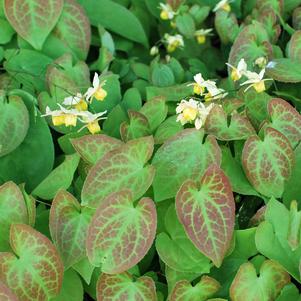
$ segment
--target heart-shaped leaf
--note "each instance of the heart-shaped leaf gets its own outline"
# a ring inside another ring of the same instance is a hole
[[[300,62],[301,62],[301,49],[300,45],[301,41],[301,30],[296,30],[298,31],[295,31],[290,40],[287,46],[287,56],[293,60]]]
[[[167,211],[164,219],[166,231],[159,234],[156,239],[156,248],[161,260],[171,269],[177,272],[192,273],[198,276],[205,273],[209,273],[211,265],[210,260],[197,249],[187,236],[182,225],[179,221],[176,212],[174,204],[171,204]]]
[[[101,266],[102,271],[110,274],[123,272],[135,265],[144,257],[151,246],[155,237],[157,219],[155,206],[152,200],[148,198],[142,198],[134,207],[133,200],[133,195],[129,190],[124,190],[110,195],[106,198],[96,211],[88,230],[87,243],[87,254],[91,263],[96,266]]]
[[[165,142],[157,151],[152,162],[156,169],[156,172],[153,185],[155,197],[155,201],[161,201],[175,196],[181,185],[186,179],[200,177],[208,166],[213,162],[220,166],[221,157],[221,153],[217,143],[214,137],[209,135],[204,143],[204,130],[199,131],[195,129],[187,129],[182,131]]]
[[[63,5],[63,0],[47,0],[43,1],[37,0],[4,0],[4,5],[5,13],[7,18],[10,23],[20,36],[32,45],[36,50],[41,50],[44,42],[51,31],[54,27],[58,20],[62,11]]]
[[[219,282],[212,278],[207,276],[203,276],[199,282],[196,285],[192,286],[189,281],[185,280],[177,282],[170,296],[169,300],[172,301],[207,301],[207,299],[213,295],[219,290],[220,286]]]
[[[93,165],[100,159],[109,152],[123,145],[122,141],[119,140],[106,135],[98,134],[100,135],[86,135],[82,137],[78,138],[72,139],[72,144],[76,150],[84,160]]]
[[[185,181],[178,192],[176,198],[176,208],[179,219],[183,226],[188,236],[197,248],[204,254],[213,261],[214,264],[219,268],[229,247],[233,234],[235,218],[235,205],[230,183],[228,179],[220,168],[216,165],[212,163],[208,168],[198,183],[191,180]]]
[[[17,185],[12,182],[8,182],[0,186],[0,213],[1,211],[0,218],[0,250],[1,252],[10,250],[9,241],[9,233],[11,224],[18,223],[22,223],[27,224],[29,221],[27,209],[22,193]]]
[[[14,253],[0,253],[0,278],[18,297],[22,301],[28,301],[33,300],[46,301],[55,296],[59,293],[61,287],[63,276],[63,265],[55,248],[48,238],[43,235],[29,226],[20,224],[15,224],[11,226],[10,235],[10,243]]]
[[[231,121],[228,126],[227,116],[223,109],[219,106],[214,106],[206,119],[205,126],[205,131],[214,136],[220,140],[241,140],[246,139],[253,134],[255,134],[255,131],[251,124],[247,118],[237,113],[233,113],[231,116]]]
[[[274,261],[270,260],[265,260],[260,269],[260,276],[257,276],[257,272],[253,264],[249,262],[242,265],[238,271],[232,284],[230,290],[230,294],[231,300],[235,301],[256,300],[275,300],[284,286],[290,282],[290,278],[289,274],[285,271],[281,265]]]
[[[153,138],[150,136],[129,141],[128,143],[121,147],[108,153],[95,164],[90,170],[85,181],[82,192],[82,205],[97,208],[102,202],[106,196],[113,192],[117,192],[125,188],[133,191],[133,201],[140,197],[145,193],[152,183],[155,171],[154,167],[151,165],[145,165],[152,155],[153,149]]]
[[[17,297],[5,284],[0,281],[0,300],[5,301],[19,301]]]
[[[90,23],[82,7],[74,0],[65,0],[60,18],[54,29],[54,34],[70,48],[73,52],[77,58],[81,60],[85,60],[87,56],[90,45],[91,35]]]
[[[85,243],[88,227],[94,213],[94,210],[86,207],[81,207],[77,200],[69,192],[61,190],[55,197],[50,210],[49,225],[51,236],[59,252],[64,263],[64,266],[66,270],[74,264],[78,262],[86,256],[85,247]]]
[[[122,300],[141,301],[157,301],[156,290],[154,281],[150,277],[144,276],[134,280],[133,276],[126,272],[120,274],[110,275],[103,273],[100,277],[97,284],[97,301],[118,301]]]
[[[54,197],[58,190],[63,189],[68,189],[72,182],[74,174],[77,168],[80,159],[79,155],[75,153],[76,154],[68,155],[66,156],[64,162],[54,169],[38,186],[34,189],[33,194],[41,198],[48,200]]]
[[[29,126],[29,115],[27,109],[22,100],[19,96],[10,96],[7,102],[0,99],[0,157],[1,157],[11,152],[19,146],[22,142],[26,136]]]
[[[280,197],[284,190],[285,181],[290,177],[294,161],[294,154],[290,143],[286,137],[275,129],[269,127],[265,129],[264,141],[263,141],[257,136],[251,136],[246,142],[243,149],[242,160],[243,167],[247,177],[257,191],[266,196],[271,196]]]
[[[301,116],[298,111],[287,102],[279,98],[275,98],[270,101],[268,105],[268,110],[271,120],[271,126],[283,134],[290,142],[293,147],[297,145],[301,139]]]

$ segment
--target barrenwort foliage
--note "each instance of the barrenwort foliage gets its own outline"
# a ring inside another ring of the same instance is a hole
[[[301,301],[301,114],[301,0],[0,0],[0,301],[245,301]]]

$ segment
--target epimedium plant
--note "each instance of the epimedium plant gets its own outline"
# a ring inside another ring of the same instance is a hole
[[[81,301],[85,300],[174,301],[254,301],[300,301],[301,265],[300,208],[301,126],[300,106],[301,58],[301,0],[261,0],[203,0],[84,0],[0,0],[0,299],[12,301]]]

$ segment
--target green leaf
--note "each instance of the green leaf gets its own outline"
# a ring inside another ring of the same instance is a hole
[[[78,154],[74,154],[70,155],[66,155],[64,162],[54,169],[33,191],[33,195],[37,196],[43,199],[49,200],[53,198],[57,192],[61,189],[68,189],[72,182],[74,174],[77,168],[80,158]]]
[[[201,280],[196,284],[193,287],[188,280],[184,280],[177,282],[173,290],[169,299],[171,301],[206,301],[219,290],[220,286],[219,282],[212,278],[208,276],[202,276]]]
[[[74,0],[65,0],[64,3],[62,12],[57,24],[54,29],[54,35],[58,37],[75,55],[79,60],[85,60],[87,56],[89,50],[91,37],[91,33],[90,24],[88,19],[82,7]]]
[[[77,200],[69,193],[67,191],[61,190],[56,195],[52,203],[49,220],[49,226],[52,239],[58,250],[64,263],[65,271],[74,264],[85,258],[86,254],[85,249],[85,243],[88,227],[94,213],[94,210],[86,207],[81,207]]]
[[[17,297],[5,284],[0,281],[0,299],[4,301],[19,301]]]
[[[0,220],[0,251],[2,252],[10,250],[9,241],[9,233],[11,225],[17,223],[22,223],[26,224],[29,222],[29,218],[26,204],[23,197],[22,193],[17,185],[12,182],[8,182],[0,186],[0,213],[1,211]]]
[[[82,137],[78,138],[72,139],[72,144],[81,157],[83,159],[89,163],[93,165],[99,160],[104,157],[107,153],[118,148],[123,145],[122,141],[103,134],[99,134],[97,135],[86,135]]]
[[[187,38],[193,38],[194,34],[196,30],[194,19],[192,17],[189,13],[183,13],[185,14],[178,15],[175,20],[177,29],[178,29],[181,34]]]
[[[140,110],[140,114],[141,112],[147,119],[149,123],[150,127],[150,129],[152,132],[160,126],[160,125],[165,119],[167,115],[168,111],[168,106],[167,106],[165,101],[161,99],[152,99],[154,100],[147,101]]]
[[[49,301],[64,301],[68,300],[77,301],[83,301],[84,294],[83,287],[82,283],[80,278],[74,270],[70,269],[69,269],[64,272],[62,287],[58,296],[54,298],[53,298]]]
[[[269,102],[268,106],[268,110],[271,120],[271,126],[277,130],[285,136],[290,142],[293,148],[300,142],[301,138],[301,116],[297,110],[284,100],[279,98],[274,98]]]
[[[116,301],[124,299],[134,301],[157,301],[155,284],[152,278],[145,276],[135,279],[132,275],[127,272],[119,274],[111,275],[103,273],[100,277],[97,284],[97,301]]]
[[[283,194],[285,183],[289,178],[291,174],[294,162],[294,154],[290,143],[286,137],[275,129],[269,127],[265,129],[265,135],[263,141],[257,136],[251,136],[246,142],[243,149],[242,158],[242,163],[246,176],[255,189],[262,194],[269,197],[272,196],[279,197]]]
[[[175,84],[175,77],[172,70],[169,66],[160,63],[156,63],[152,68],[151,76],[151,80],[152,84],[158,87],[166,87],[171,86]]]
[[[204,132],[193,129],[186,129],[166,141],[158,150],[155,154],[152,162],[156,169],[156,172],[153,184],[155,199],[156,202],[158,202],[175,196],[182,183],[189,178],[193,179],[201,176],[207,167],[212,163],[220,164],[221,158],[221,153],[215,138],[209,135],[204,142]],[[184,160],[186,164],[182,164]]]
[[[241,140],[246,139],[253,134],[255,134],[255,131],[248,119],[238,113],[232,113],[230,123],[228,124],[227,116],[223,109],[219,106],[214,106],[206,119],[205,126],[205,131],[210,134],[216,137],[217,139],[226,141],[230,140]]]
[[[43,235],[29,226],[21,224],[13,224],[10,230],[10,242],[13,252],[8,252],[0,253],[0,271],[1,269],[0,279],[18,296],[20,300],[46,300],[56,296],[59,292],[61,287],[63,276],[63,266],[55,248],[48,238]]]
[[[299,30],[301,29],[301,8],[299,7],[297,7],[293,12],[292,19],[293,19],[292,21],[294,29]]]
[[[101,25],[107,29],[124,37],[128,39],[142,44],[147,47],[148,43],[147,38],[141,23],[135,15],[131,11],[120,5],[110,0],[99,0],[96,2],[93,0],[79,0],[78,2],[84,7],[92,25],[96,26]]]
[[[121,137],[124,142],[142,137],[147,136],[151,134],[149,123],[147,118],[141,113],[130,110],[128,111],[129,119],[129,123],[125,122],[122,123],[120,127],[120,131]]]
[[[210,271],[211,264],[209,259],[200,252],[194,245],[187,236],[182,225],[179,221],[176,212],[174,203],[168,209],[164,219],[166,231],[159,234],[156,239],[156,248],[161,260],[165,263],[167,267],[171,268],[173,271],[181,273],[187,273],[195,275],[195,278]]]
[[[242,265],[238,271],[230,289],[230,294],[231,300],[235,301],[254,300],[275,300],[279,294],[281,290],[286,284],[290,282],[290,278],[288,274],[279,263],[271,260],[266,260],[260,268],[260,275],[258,276],[255,268],[252,263],[249,262]]]
[[[92,275],[95,268],[89,261],[87,257],[85,257],[85,258],[73,265],[72,268],[77,271],[84,280],[88,286],[90,284]]]
[[[29,125],[29,116],[28,111],[22,100],[19,96],[9,96],[8,101],[4,100],[0,100],[0,157],[10,153],[18,147],[22,142],[26,136],[28,131]]]
[[[216,12],[215,17],[215,27],[221,40],[224,44],[233,43],[239,32],[239,28],[237,19],[235,15],[236,14],[230,14],[222,10]]]
[[[291,59],[300,62],[301,62],[301,50],[300,46],[301,40],[301,30],[298,30],[292,35],[290,40],[288,44],[287,45],[287,50],[286,48],[287,56]]]
[[[17,32],[20,36],[30,43],[36,50],[41,50],[44,42],[51,31],[54,27],[58,20],[62,11],[63,5],[63,0],[48,0],[41,2],[38,0],[5,0],[4,3],[5,14],[8,20],[12,26]]]
[[[221,266],[224,257],[229,248],[233,234],[235,218],[235,205],[230,183],[228,179],[220,168],[216,165],[212,164],[208,168],[198,183],[191,180],[185,181],[178,192],[176,198],[176,208],[179,219],[183,225],[187,235],[198,249],[209,258],[210,258],[217,267]]]
[[[301,299],[301,295],[300,297],[299,292],[297,288],[294,284],[290,283],[291,284],[286,285],[282,290],[280,294],[276,300],[277,301],[300,301]]]
[[[147,198],[142,198],[134,207],[133,200],[133,193],[128,190],[122,190],[107,197],[97,209],[88,230],[86,249],[89,260],[95,266],[101,266],[101,270],[105,273],[113,274],[123,272],[129,269],[138,263],[146,254],[150,248],[155,237],[157,220],[155,205],[151,199]]]
[[[274,61],[270,61],[266,67],[266,75],[278,81],[288,83],[296,83],[301,81],[301,61],[291,60],[293,59],[287,58],[280,58],[276,59],[272,60]]]
[[[97,162],[90,170],[85,181],[82,192],[82,205],[94,208],[97,208],[110,193],[117,192],[125,188],[133,191],[133,199],[136,200],[144,194],[150,186],[153,180],[155,170],[153,166],[146,164],[153,152],[153,138],[150,136],[129,141],[128,143],[115,150],[111,151]]]
[[[138,89],[133,87],[134,88],[128,88],[130,89],[126,90],[123,96],[122,103],[122,105],[125,110],[126,111],[130,109],[135,111],[139,111],[142,105],[142,101],[140,93]]]
[[[15,32],[14,30],[6,19],[0,17],[0,44],[5,44],[9,42],[12,38]],[[1,6],[1,2],[0,4]]]

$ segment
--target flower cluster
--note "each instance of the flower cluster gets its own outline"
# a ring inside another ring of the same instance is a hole
[[[84,125],[80,130],[84,128],[88,129],[90,133],[94,134],[100,132],[100,127],[98,121],[106,117],[102,117],[106,112],[106,111],[94,114],[88,111],[88,104],[92,102],[94,98],[99,101],[103,101],[107,95],[107,92],[103,88],[105,81],[100,82],[99,75],[95,73],[93,81],[93,86],[88,88],[85,94],[78,93],[74,96],[70,96],[65,98],[61,104],[57,104],[60,109],[58,110],[51,110],[47,105],[45,114],[41,116],[51,116],[53,125],[58,126],[64,125],[65,126],[76,126],[78,120],[84,124]]]
[[[271,79],[264,79],[265,71],[266,59],[262,57],[261,57],[257,59],[256,58],[255,65],[262,67],[264,68],[258,73],[251,71],[247,70],[247,65],[244,59],[243,58],[241,59],[236,67],[228,63],[225,63],[232,69],[231,73],[231,77],[233,81],[237,81],[241,79],[241,78],[246,76],[247,80],[240,84],[241,86],[248,85],[248,86],[245,90],[245,92],[251,88],[252,86],[258,94],[266,90],[265,83],[265,81],[273,80]]]

